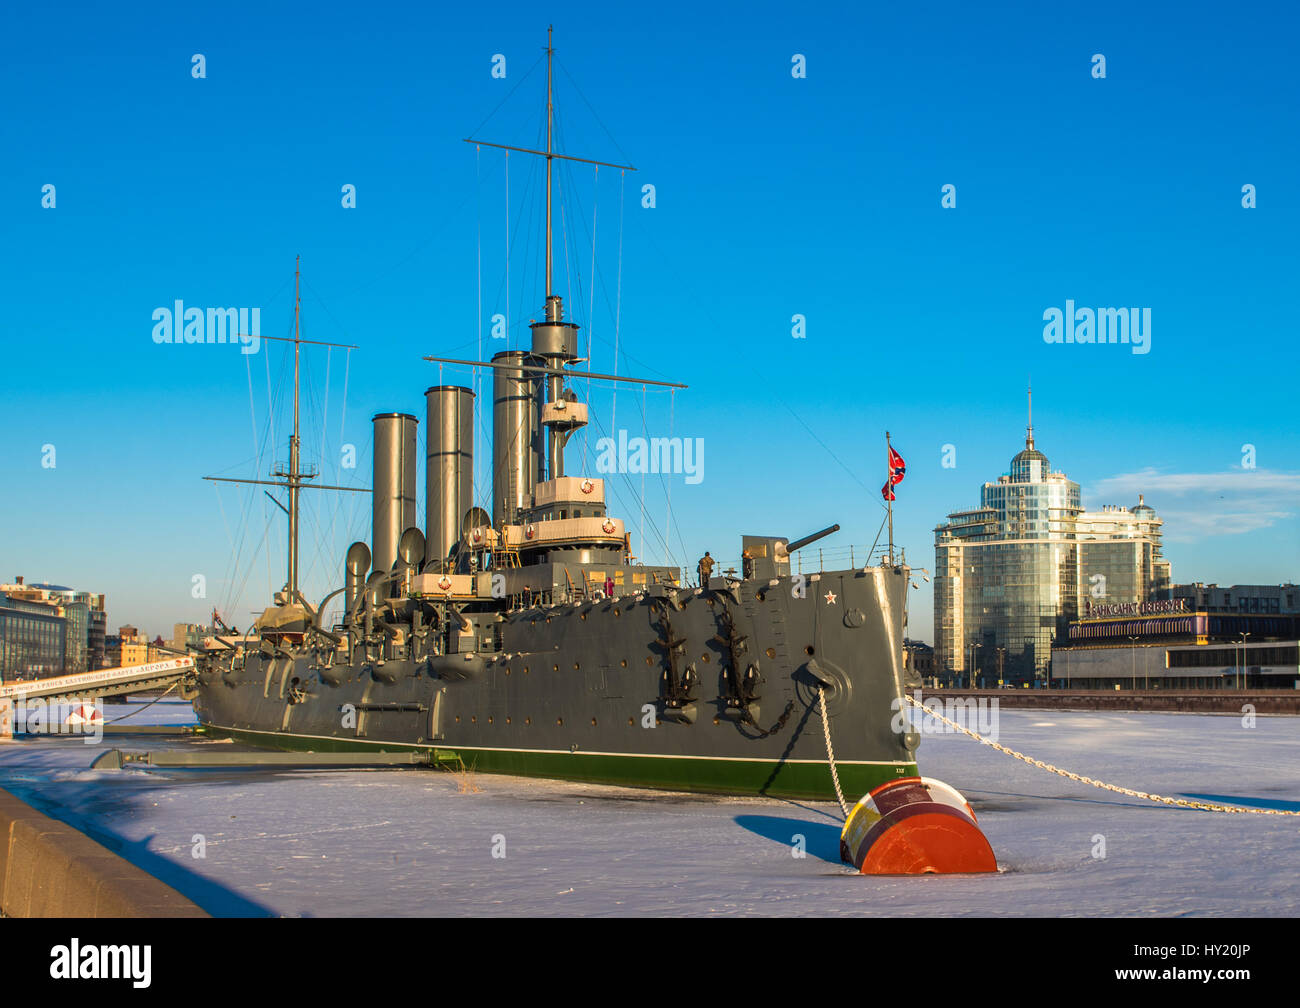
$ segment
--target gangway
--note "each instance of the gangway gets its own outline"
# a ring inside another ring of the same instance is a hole
[[[130,694],[174,685],[194,669],[193,658],[180,657],[136,665],[105,669],[56,677],[23,680],[0,684],[0,739],[12,738],[14,702],[56,697],[62,699],[91,699]]]

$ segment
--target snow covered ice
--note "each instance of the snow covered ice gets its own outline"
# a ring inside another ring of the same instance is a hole
[[[1185,916],[1295,916],[1300,914],[1300,817],[1219,814],[1161,806],[1069,781],[955,734],[924,736],[919,753],[922,773],[953,785],[970,800],[1002,868],[995,876],[860,877],[838,860],[839,810],[834,804],[676,794],[478,774],[468,789],[451,773],[428,770],[87,770],[99,750],[75,738],[30,738],[0,746],[0,786],[86,832],[217,915],[357,916],[484,915]],[[1250,728],[1236,716],[1028,711],[1000,710],[1000,743],[1077,773],[1148,792],[1258,807],[1300,809],[1300,718],[1260,716]],[[131,749],[231,745],[199,738],[115,736],[103,745]],[[143,723],[193,723],[188,706],[166,700],[137,715]],[[806,856],[797,858],[796,836],[803,836]],[[128,709],[109,704],[109,721]]]

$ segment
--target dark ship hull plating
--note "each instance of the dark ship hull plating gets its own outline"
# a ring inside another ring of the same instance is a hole
[[[425,749],[439,759],[458,759],[474,770],[658,788],[827,800],[834,798],[817,690],[824,687],[836,763],[844,791],[851,796],[915,772],[914,738],[894,731],[902,685],[900,664],[905,569],[873,568],[762,580],[711,580],[712,589],[656,589],[637,596],[537,607],[508,613],[500,625],[500,650],[320,667],[320,658],[249,653],[244,663],[210,660],[201,667],[195,710],[209,731],[263,747],[319,751]],[[663,643],[666,613],[681,675],[696,682],[679,709],[666,704],[664,685],[672,666]],[[737,701],[734,670],[739,665],[757,672],[744,705]]]

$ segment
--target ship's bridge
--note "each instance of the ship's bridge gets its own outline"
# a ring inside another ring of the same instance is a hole
[[[547,550],[580,551],[593,562],[618,562],[626,551],[626,529],[623,521],[609,517],[606,512],[603,480],[589,477],[563,476],[535,484],[531,506],[521,511],[517,522],[504,525],[500,531],[503,545],[508,549],[525,551],[536,561],[544,559]]]
[[[606,512],[603,480],[584,477],[563,476],[536,484],[531,508],[527,509],[526,516],[529,521],[546,521],[579,518],[604,517]]]

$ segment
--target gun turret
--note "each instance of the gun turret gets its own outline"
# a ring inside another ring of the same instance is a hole
[[[836,524],[832,526],[815,533],[789,543],[779,548],[786,556],[829,535],[839,530],[841,525]]]

